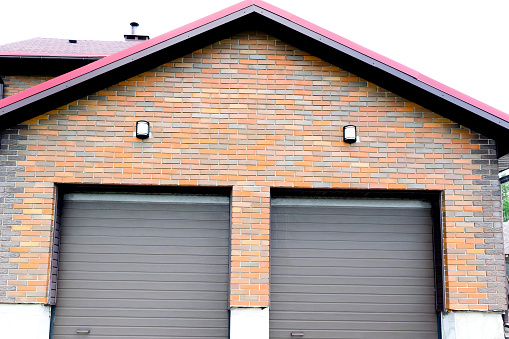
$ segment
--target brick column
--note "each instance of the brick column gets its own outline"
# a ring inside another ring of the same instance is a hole
[[[269,307],[269,242],[270,220],[270,187],[245,186],[234,186],[232,194],[232,218],[231,259],[231,286],[230,303],[231,307]]]

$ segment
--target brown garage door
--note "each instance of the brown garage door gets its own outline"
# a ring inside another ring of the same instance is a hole
[[[434,298],[434,279],[431,212],[429,204],[420,201],[351,199],[296,199],[281,198],[273,199],[271,233],[271,286],[270,339],[303,337],[317,339],[359,338],[414,339],[438,338]]]
[[[228,313],[227,309],[229,260],[229,201],[228,197],[145,194],[67,194],[64,198],[61,225],[61,241],[57,297],[53,338],[68,338],[87,333],[85,338],[226,338],[228,334]]]

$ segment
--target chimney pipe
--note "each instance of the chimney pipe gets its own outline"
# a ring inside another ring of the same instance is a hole
[[[130,23],[131,29],[131,34],[127,35],[124,35],[125,41],[141,41],[148,40],[149,38],[149,36],[145,35],[138,35],[137,33],[137,29],[139,25],[137,22],[132,22]]]
[[[131,27],[131,33],[132,35],[136,35],[137,27],[140,25],[136,22],[132,22],[130,23]]]

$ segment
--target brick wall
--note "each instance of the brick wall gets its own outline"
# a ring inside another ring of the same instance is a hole
[[[20,92],[26,89],[34,86],[53,78],[52,76],[36,76],[14,75],[7,76],[1,76],[4,83],[4,97],[10,96]]]
[[[339,68],[262,33],[248,32],[217,43],[26,122],[3,136],[2,156],[17,173],[9,170],[2,183],[5,194],[2,224],[3,256],[4,302],[46,302],[54,183],[233,186],[232,209],[231,306],[268,306],[270,191],[272,187],[356,189],[430,189],[443,191],[447,293],[447,308],[467,310],[502,310],[506,304],[500,194],[494,141],[423,108]],[[142,141],[133,137],[135,122],[141,119],[149,120],[153,137]],[[352,123],[358,127],[360,142],[350,145],[343,143],[341,127]]]

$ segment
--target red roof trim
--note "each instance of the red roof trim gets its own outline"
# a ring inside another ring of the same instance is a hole
[[[297,24],[315,32],[332,40],[383,63],[399,70],[409,75],[414,76],[420,73],[411,69],[364,47],[325,29],[279,8],[260,0],[255,0],[255,5],[263,8],[289,20]]]
[[[203,18],[178,28],[154,38],[133,46],[84,66],[47,81],[1,100],[0,101],[0,108],[6,107],[12,104],[44,91],[102,67],[109,64],[129,56],[189,31],[235,12],[246,8],[253,4],[253,0],[246,0]]]
[[[456,98],[472,105],[493,115],[497,117],[506,121],[509,121],[509,114],[497,109],[478,100],[460,92],[431,78],[421,74],[417,78],[418,80],[431,86]]]
[[[499,110],[451,88],[420,73],[414,70],[355,43],[279,8],[260,0],[246,0],[237,4],[171,31],[154,38],[128,48],[124,50],[62,75],[4,99],[0,100],[0,109],[39,93],[112,63],[185,33],[226,16],[254,5],[260,8],[271,12],[325,37],[356,51],[389,66],[441,91],[482,110],[508,122],[509,122],[509,115]]]
[[[387,65],[411,76],[422,82],[476,107],[509,122],[509,114],[497,109],[471,97],[426,76],[415,70],[377,53],[340,36],[303,19],[272,5],[260,0],[254,0],[254,4],[258,6],[274,13],[330,39]]]

